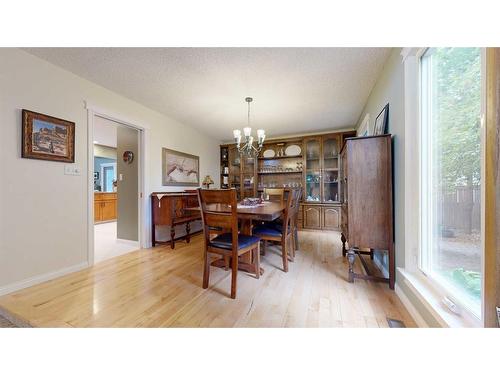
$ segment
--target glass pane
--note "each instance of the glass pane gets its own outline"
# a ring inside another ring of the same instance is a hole
[[[323,187],[324,195],[324,202],[335,202],[339,201],[338,178],[338,171],[329,171],[325,170],[322,177],[323,184],[324,188]]]
[[[325,170],[334,169],[338,169],[338,154],[337,139],[326,139],[323,144],[323,150],[324,168]]]
[[[306,172],[306,195],[305,200],[309,202],[320,202],[320,187],[321,185],[320,180],[321,180],[319,171],[314,172]]]
[[[112,166],[107,166],[103,168],[104,177],[103,179],[104,183],[103,190],[105,192],[113,192],[113,183],[116,179],[115,172],[115,168]]]
[[[423,229],[424,245],[431,250],[423,259],[423,267],[455,297],[465,304],[479,316],[481,303],[481,227],[480,204],[481,151],[480,128],[481,100],[481,53],[479,48],[437,48],[428,50],[422,58],[422,96],[423,144],[427,142],[423,150],[423,173],[422,180],[424,224]]]
[[[254,192],[255,184],[254,167],[255,163],[255,159],[245,157],[241,157],[243,170],[242,176],[243,190],[243,198],[251,197],[255,197],[255,190]]]
[[[309,170],[319,170],[320,166],[320,144],[319,140],[309,140],[306,144],[306,169]]]

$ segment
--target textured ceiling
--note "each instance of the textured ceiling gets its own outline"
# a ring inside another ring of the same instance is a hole
[[[244,97],[253,96],[251,121],[253,128],[265,128],[268,137],[289,134],[347,128],[355,126],[363,107],[390,52],[390,48],[30,48],[25,50],[54,64],[149,107],[222,140],[231,139],[233,128],[242,128],[246,123],[247,110]]]

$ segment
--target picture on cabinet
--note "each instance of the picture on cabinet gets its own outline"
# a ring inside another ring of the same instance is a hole
[[[375,125],[373,135],[379,135],[386,134],[388,125],[389,107],[389,103],[387,103],[377,117],[375,121]]]

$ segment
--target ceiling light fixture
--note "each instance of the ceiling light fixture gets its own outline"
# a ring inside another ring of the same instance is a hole
[[[257,156],[260,152],[262,148],[265,137],[265,132],[262,128],[257,130],[257,147],[254,146],[254,138],[251,134],[250,119],[250,104],[254,99],[250,97],[246,97],[245,100],[248,104],[248,120],[247,127],[243,128],[243,133],[245,138],[245,142],[242,146],[241,141],[241,132],[239,129],[233,130],[233,134],[237,149],[240,154],[244,156],[253,158]]]

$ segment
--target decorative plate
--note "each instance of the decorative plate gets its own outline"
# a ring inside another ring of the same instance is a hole
[[[268,149],[264,151],[263,156],[263,157],[267,158],[271,158],[275,156],[275,151],[272,149]]]
[[[298,156],[301,154],[301,150],[300,146],[296,145],[291,145],[285,148],[285,155],[288,156]]]

